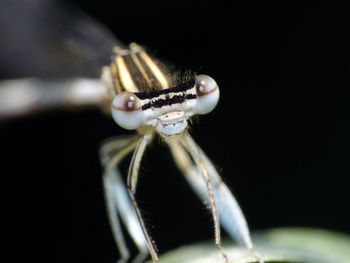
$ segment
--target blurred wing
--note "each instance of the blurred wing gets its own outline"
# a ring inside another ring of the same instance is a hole
[[[84,14],[70,6],[64,5],[64,1],[48,0],[0,0],[0,79],[18,79],[0,82],[0,121],[53,108],[72,107],[79,108],[87,106],[100,107],[105,107],[106,91],[99,81],[103,65],[109,65],[113,46],[123,46],[117,38],[105,28]]]
[[[101,73],[101,67],[109,64],[112,48],[116,45],[122,46],[119,40],[114,37],[112,33],[92,19],[70,6],[64,5],[64,1],[48,0],[0,0],[0,78],[18,78],[29,77],[52,78],[63,78],[76,76],[97,78]]]

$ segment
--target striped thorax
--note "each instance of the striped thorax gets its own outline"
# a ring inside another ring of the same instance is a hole
[[[119,126],[129,130],[141,128],[143,126],[152,126],[162,135],[171,135],[180,133],[185,130],[188,124],[187,121],[190,117],[196,114],[206,114],[215,108],[219,98],[219,90],[217,84],[211,77],[204,75],[192,76],[185,78],[181,81],[169,74],[164,66],[152,59],[141,47],[132,42],[127,50],[117,47],[114,49],[115,55],[108,70],[111,77],[111,93],[114,98],[112,103],[111,110],[112,116]]]

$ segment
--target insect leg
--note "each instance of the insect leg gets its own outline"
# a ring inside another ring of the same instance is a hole
[[[107,211],[114,238],[121,256],[120,263],[127,262],[130,256],[122,232],[118,216],[120,216],[128,232],[135,243],[140,252],[133,262],[140,262],[146,258],[148,254],[148,248],[140,225],[135,211],[131,203],[124,183],[118,167],[121,160],[137,146],[138,136],[127,136],[125,137],[119,137],[111,139],[104,143],[100,150],[101,161],[104,167],[103,182]]]
[[[158,256],[152,241],[149,235],[145,226],[139,209],[134,195],[135,194],[138,175],[139,169],[141,162],[143,154],[147,145],[152,139],[152,134],[148,133],[142,136],[139,140],[135,149],[129,169],[127,181],[127,187],[130,199],[135,210],[139,223],[141,226],[147,245],[149,251],[153,262],[158,262]]]
[[[180,142],[187,150],[193,159],[194,162],[198,168],[205,182],[209,201],[213,219],[214,223],[215,243],[220,250],[226,262],[228,263],[228,258],[221,244],[221,236],[220,225],[217,207],[215,201],[213,188],[211,180],[208,174],[208,171],[201,151],[200,150],[188,134],[184,134],[184,135],[180,137]]]
[[[221,224],[228,234],[239,243],[247,247],[255,256],[260,263],[263,263],[260,255],[254,250],[247,224],[243,214],[237,202],[229,189],[221,179],[212,163],[202,150],[196,145],[201,154],[211,180],[215,199]],[[188,152],[188,148],[174,140],[168,141],[168,143],[173,156],[177,165],[195,192],[202,201],[208,201],[208,195],[205,181],[201,175],[199,168],[194,164]],[[188,138],[192,140],[192,144],[195,144],[192,138]]]

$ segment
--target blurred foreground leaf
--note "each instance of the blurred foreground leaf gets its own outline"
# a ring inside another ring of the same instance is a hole
[[[279,228],[260,232],[254,235],[253,238],[256,249],[262,256],[265,262],[284,263],[282,262],[317,263],[350,263],[350,237],[344,234],[334,232],[325,230],[302,228]],[[218,263],[225,262],[212,240],[211,242],[199,243],[192,245],[184,246],[161,255],[159,261],[162,263]],[[230,241],[226,240],[223,243],[224,248],[228,255],[230,263],[252,263],[257,261],[252,254],[244,248],[239,247]]]

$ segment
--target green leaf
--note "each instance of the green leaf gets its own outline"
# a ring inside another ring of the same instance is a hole
[[[284,263],[282,262],[317,263],[350,263],[350,237],[344,234],[334,232],[326,230],[303,228],[278,228],[256,233],[253,237],[256,251],[261,255],[265,262]],[[213,241],[210,242],[205,242],[184,246],[166,253],[160,256],[159,262],[164,263],[220,263],[225,261]],[[255,257],[251,252],[244,248],[238,246],[229,240],[224,240],[223,245],[225,251],[228,255],[230,263],[250,263],[257,262]]]

